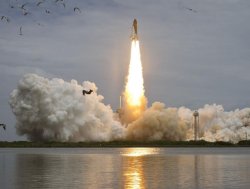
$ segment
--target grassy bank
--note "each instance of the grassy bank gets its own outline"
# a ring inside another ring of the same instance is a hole
[[[100,142],[53,142],[55,141],[47,142],[36,142],[22,141],[6,142],[4,141],[0,142],[0,148],[10,147],[17,148],[30,147],[34,148],[49,147],[63,147],[67,148],[82,147],[250,147],[250,140],[246,141],[240,141],[240,142],[236,144],[231,144],[233,143],[218,141],[220,142],[209,142],[205,141],[201,140],[203,141],[153,141],[149,142],[127,141],[122,141]]]

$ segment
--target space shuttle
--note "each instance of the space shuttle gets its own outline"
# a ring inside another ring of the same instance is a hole
[[[137,21],[135,18],[133,21],[132,29],[131,40],[138,40],[137,27]]]

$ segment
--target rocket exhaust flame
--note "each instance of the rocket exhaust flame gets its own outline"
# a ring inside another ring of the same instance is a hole
[[[137,119],[146,108],[147,101],[145,96],[144,95],[144,89],[143,72],[140,54],[139,41],[137,40],[132,40],[131,47],[131,56],[130,60],[129,71],[125,88],[124,97],[125,97],[124,101],[123,113],[121,116],[121,121],[124,123],[128,124]]]
[[[123,114],[121,117],[122,122],[125,123],[129,123],[137,119],[146,108],[147,101],[145,96],[144,95],[145,90],[144,89],[143,70],[141,60],[140,50],[138,37],[137,34],[137,23],[136,19],[134,19],[133,26],[133,31],[131,39],[132,39],[131,46],[131,55],[130,59],[129,70],[127,78],[127,83],[126,83],[124,95],[125,99],[125,103],[123,109]]]
[[[129,72],[127,80],[126,88],[125,89],[126,103],[131,106],[140,106],[142,102],[141,101],[141,100],[144,96],[144,84],[142,72],[142,66],[141,62],[139,45],[139,41],[135,40],[133,40],[131,44],[131,55],[129,68]]]

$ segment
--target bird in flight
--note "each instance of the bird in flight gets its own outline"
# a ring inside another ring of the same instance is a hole
[[[75,7],[74,10],[74,12],[79,11],[77,12],[81,13],[81,10],[77,7]]]
[[[198,11],[192,8],[189,7],[191,6],[186,6],[182,1],[178,1],[178,5],[181,9],[185,9],[194,13],[197,13]]]
[[[26,10],[24,7],[29,3],[24,3],[20,8],[24,10]]]
[[[2,126],[5,131],[6,129],[6,125],[4,124],[0,124],[0,126]]]
[[[85,97],[85,94],[90,94],[94,91],[91,89],[89,91],[85,90],[82,91],[82,93]]]
[[[195,13],[197,13],[197,10],[187,7],[184,8]]]
[[[10,22],[10,19],[6,16],[1,16],[1,20],[5,19],[7,22]]]
[[[25,11],[24,11],[23,14],[25,16],[32,13]]]
[[[65,3],[61,3],[64,7],[65,9],[66,5]]]
[[[19,29],[19,34],[20,36],[23,35],[22,32],[22,25]]]
[[[40,6],[43,2],[44,4],[44,1],[40,1],[35,5]]]

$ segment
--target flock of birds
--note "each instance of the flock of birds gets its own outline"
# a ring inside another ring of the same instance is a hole
[[[38,0],[38,1],[22,3],[18,2],[20,0],[15,0],[15,2],[12,2],[9,0],[9,8],[12,9],[16,9],[17,11],[21,11],[21,14],[24,16],[31,15],[32,13],[30,10],[35,7],[39,8],[41,10],[45,13],[47,14],[51,14],[52,13],[51,10],[50,10],[44,6],[43,5],[47,3],[53,3],[56,5],[61,6],[64,8],[66,8],[66,4],[65,0]],[[9,23],[11,21],[10,17],[6,16],[7,15],[4,15],[0,16],[0,21]],[[72,10],[76,13],[80,13],[82,12],[80,8],[75,6]],[[20,26],[19,29],[19,35],[23,35],[22,28],[22,26]],[[38,23],[36,24],[40,25],[42,24]]]
[[[53,12],[47,8],[46,8],[45,4],[52,3],[53,3],[56,5],[61,6],[64,8],[66,8],[66,0],[35,0],[32,2],[27,2],[23,3],[19,2],[22,0],[11,0],[13,1],[9,0],[9,8],[11,9],[15,9],[22,12],[20,13],[24,16],[30,15],[32,14],[30,10],[35,7],[39,8],[41,10],[46,14],[50,14]],[[179,0],[178,4],[180,8],[195,13],[199,12],[198,11],[192,8],[186,6],[180,1]],[[0,21],[9,23],[11,21],[10,17],[6,16],[7,15],[4,15],[0,16]],[[76,6],[72,8],[75,13],[80,13],[82,12],[80,8]],[[22,28],[22,26],[20,26],[19,29],[19,34],[20,36],[23,35]],[[41,23],[37,22],[38,25],[41,26]]]
[[[31,2],[27,2],[23,3],[23,1],[19,0],[9,0],[9,5],[8,5],[10,9],[15,9],[19,12],[20,11],[23,16],[31,15],[32,13],[30,10],[35,7],[39,8],[43,12],[46,14],[51,14],[52,12],[45,6],[49,3],[53,3],[55,5],[61,6],[64,8],[66,8],[66,0],[35,0]],[[199,12],[198,11],[183,4],[182,1],[179,1],[178,4],[180,8],[195,13]],[[11,21],[10,17],[9,17],[5,15],[0,16],[0,21],[9,23]],[[80,8],[76,6],[72,8],[75,13],[80,13],[82,12]],[[19,35],[23,35],[22,28],[22,26],[20,26],[19,29]],[[41,23],[37,22],[38,25],[41,26]]]

